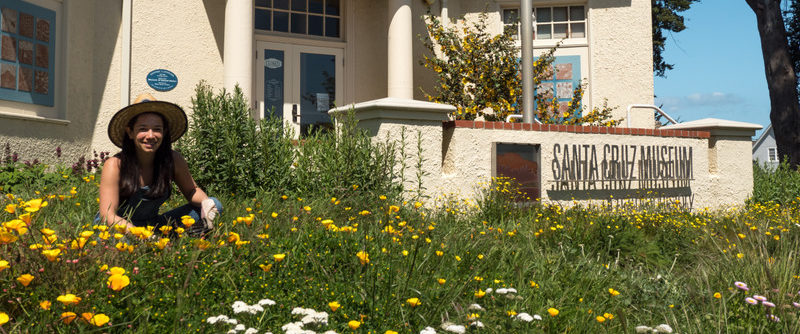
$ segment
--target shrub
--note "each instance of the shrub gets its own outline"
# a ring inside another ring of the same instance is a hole
[[[354,191],[379,192],[386,196],[397,188],[393,183],[394,149],[390,144],[373,143],[366,130],[358,128],[351,111],[337,118],[339,126],[336,131],[309,131],[310,135],[300,141],[294,140],[294,133],[284,125],[281,118],[273,118],[257,121],[251,117],[251,111],[238,86],[231,95],[223,90],[215,95],[210,86],[202,82],[196,87],[196,97],[192,99],[193,111],[188,133],[179,143],[178,148],[185,156],[194,178],[199,185],[210,193],[220,193],[252,196],[262,191],[285,194],[302,194],[306,196],[320,194],[340,196],[349,190],[348,194]]]
[[[795,200],[800,194],[800,173],[790,167],[790,166],[785,160],[777,168],[773,169],[757,163],[753,163],[753,192],[752,196],[748,201],[749,204],[774,202],[780,204],[788,204]]]

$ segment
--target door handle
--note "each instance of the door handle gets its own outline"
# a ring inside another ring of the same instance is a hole
[[[298,108],[297,104],[293,104],[292,107],[292,118],[294,123],[299,123],[299,120],[301,116],[298,110]]]

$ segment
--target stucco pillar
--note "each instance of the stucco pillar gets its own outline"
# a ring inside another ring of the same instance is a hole
[[[413,99],[413,58],[412,49],[413,45],[412,22],[411,0],[389,0],[388,14],[390,22],[388,32],[388,97],[408,99]]]
[[[253,82],[253,73],[254,45],[253,40],[254,22],[254,5],[253,0],[227,0],[225,11],[224,40],[224,85],[225,89],[232,92],[236,84],[241,88],[245,97],[250,101],[254,100],[251,95]]]

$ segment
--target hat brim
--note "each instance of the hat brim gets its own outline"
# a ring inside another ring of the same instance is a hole
[[[126,135],[126,128],[130,120],[143,113],[155,113],[163,116],[170,133],[170,143],[174,142],[180,138],[186,132],[188,121],[186,114],[181,107],[173,103],[160,101],[147,101],[133,104],[121,109],[114,115],[109,123],[108,130],[109,139],[118,147],[122,147],[123,140]]]

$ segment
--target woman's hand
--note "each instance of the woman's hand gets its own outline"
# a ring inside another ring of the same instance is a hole
[[[209,198],[205,198],[201,203],[201,219],[202,219],[206,229],[210,230],[214,228],[213,222],[218,212],[215,202]]]

